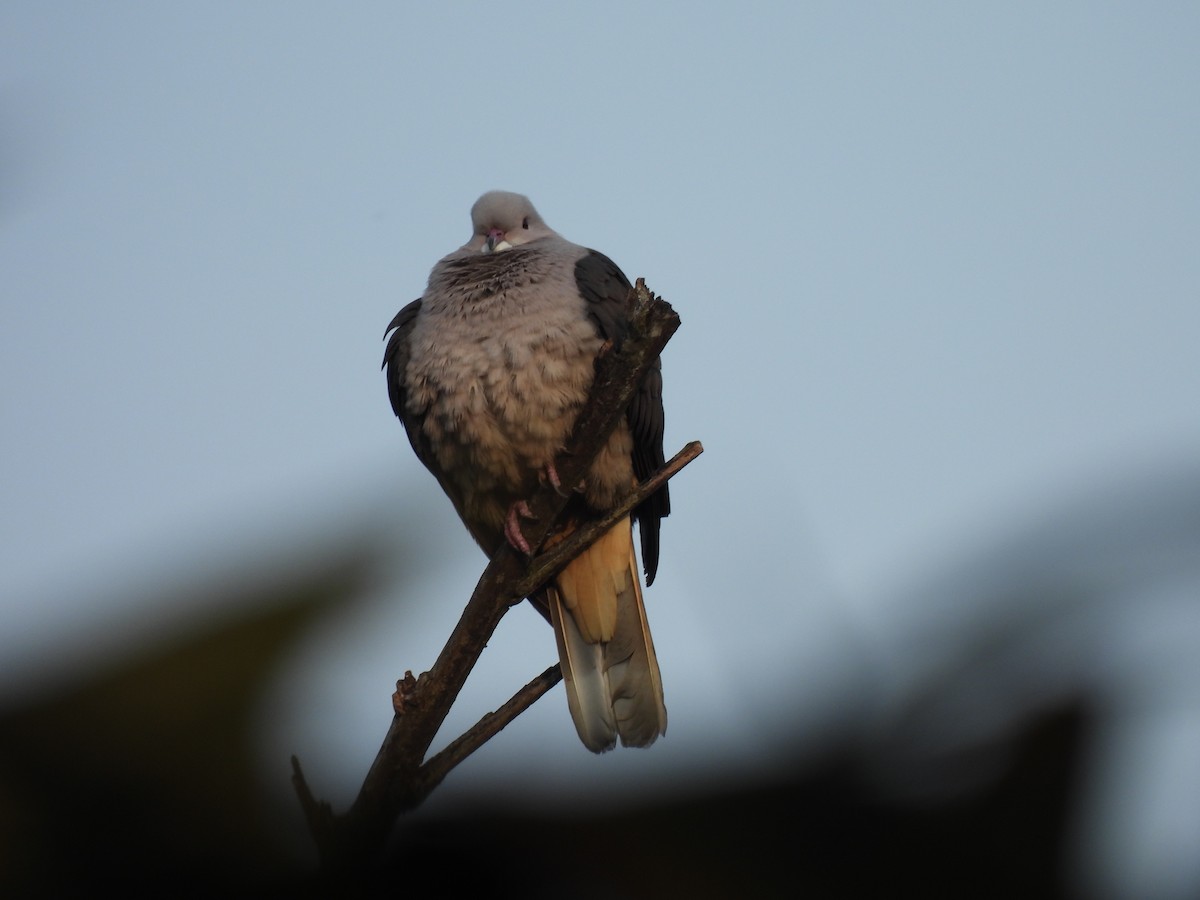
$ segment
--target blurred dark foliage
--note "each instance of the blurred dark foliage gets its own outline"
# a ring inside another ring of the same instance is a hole
[[[29,707],[0,713],[0,896],[88,897],[102,890],[175,897],[252,893],[286,882],[293,876],[262,805],[253,744],[257,702],[280,662],[314,617],[359,592],[368,575],[368,561],[348,558],[315,573],[310,570],[301,583],[266,583],[244,590],[232,606],[246,615],[214,624],[101,671],[85,682]]]
[[[1017,741],[1007,771],[975,793],[928,805],[885,800],[871,780],[863,778],[853,749],[795,771],[779,770],[744,779],[741,787],[696,788],[691,795],[606,816],[536,817],[493,807],[400,829],[385,870],[374,883],[372,896],[392,896],[413,870],[452,873],[452,894],[546,898],[743,898],[941,896],[972,897],[1068,897],[1060,878],[1060,853],[1085,717],[1078,708],[1057,710],[1035,721]],[[449,885],[439,880],[437,887],[404,894],[417,897],[446,896]]]
[[[236,607],[248,612],[121,664],[34,706],[5,712],[0,720],[0,894],[6,897],[137,896],[385,896],[660,897],[893,896],[905,889],[965,896],[1058,896],[1061,838],[1085,723],[1081,706],[1059,707],[1026,724],[1001,776],[967,795],[925,803],[885,799],[858,765],[860,748],[848,747],[798,769],[744,773],[737,789],[725,782],[696,786],[690,795],[599,816],[531,815],[515,803],[481,802],[477,808],[400,823],[383,866],[358,885],[322,884],[312,865],[298,865],[270,835],[271,821],[254,778],[254,704],[289,647],[320,614],[360,593],[370,565],[363,561],[345,561],[300,582],[251,589]]]

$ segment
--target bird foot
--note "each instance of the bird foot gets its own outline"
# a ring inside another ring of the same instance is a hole
[[[513,548],[527,556],[533,555],[530,546],[521,531],[519,519],[523,518],[532,520],[536,518],[532,513],[526,501],[520,500],[511,505],[505,520],[504,531],[505,537]]]

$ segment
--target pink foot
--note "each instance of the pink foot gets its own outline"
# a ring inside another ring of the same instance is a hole
[[[527,556],[531,555],[531,549],[520,528],[520,518],[533,519],[533,515],[526,501],[522,500],[514,503],[510,506],[505,522],[504,531],[506,539],[512,547]]]

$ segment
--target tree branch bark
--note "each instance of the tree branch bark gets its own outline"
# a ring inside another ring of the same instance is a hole
[[[578,530],[541,555],[525,560],[506,544],[492,557],[444,648],[429,671],[414,679],[410,672],[397,686],[394,718],[354,803],[344,815],[336,816],[328,804],[316,801],[304,778],[298,760],[293,756],[293,780],[326,873],[351,872],[376,860],[399,814],[420,804],[449,771],[557,683],[562,676],[556,665],[543,672],[496,712],[489,715],[427,763],[422,762],[467,677],[505,612],[532,592],[641,501],[703,451],[694,441],[604,518]],[[680,324],[677,313],[639,279],[629,295],[629,331],[619,347],[611,348],[597,359],[593,389],[570,438],[555,464],[561,484],[579,484],[627,408],[642,378]],[[530,502],[533,523],[523,530],[531,547],[540,548],[550,534],[568,499],[546,484]]]

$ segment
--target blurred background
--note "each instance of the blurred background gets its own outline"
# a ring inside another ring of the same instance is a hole
[[[674,304],[684,323],[665,353],[668,456],[695,438],[707,452],[674,481],[659,576],[647,596],[670,712],[669,734],[652,749],[593,756],[577,742],[560,686],[457,770],[397,832],[396,867],[453,866],[461,885],[528,896],[848,896],[941,886],[970,896],[1200,897],[1200,252],[1200,8],[1190,4],[634,4],[104,4],[10,0],[0,11],[0,467],[0,883],[14,894],[53,895],[108,884],[169,889],[175,895],[300,889],[316,861],[289,779],[293,752],[317,795],[342,812],[353,799],[389,724],[395,679],[431,665],[486,563],[392,418],[380,369],[383,329],[398,308],[420,294],[432,263],[469,237],[469,205],[488,188],[526,192],[554,229],[607,254]],[[450,740],[556,659],[550,629],[524,605],[503,620],[437,743]]]

